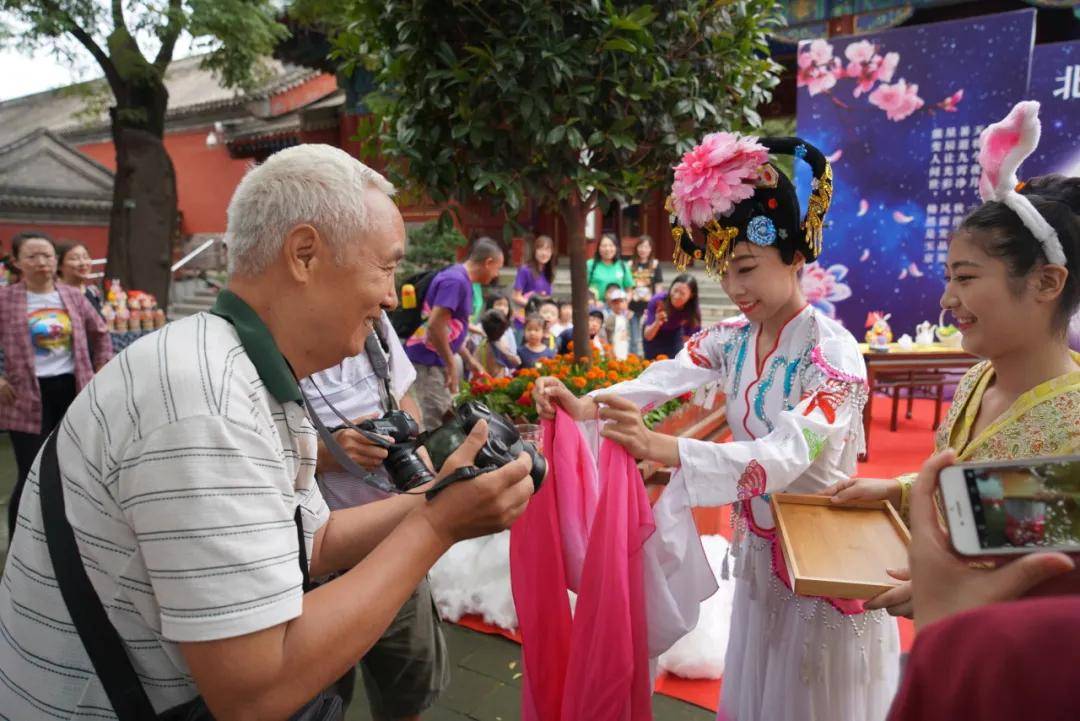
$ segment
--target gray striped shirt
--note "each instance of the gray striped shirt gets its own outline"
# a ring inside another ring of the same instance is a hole
[[[241,340],[245,334],[217,315],[201,314],[171,324],[136,343],[108,364],[75,400],[59,428],[58,450],[67,511],[88,575],[120,635],[147,692],[159,712],[198,693],[176,643],[228,638],[265,629],[299,616],[303,603],[294,510],[301,506],[310,559],[312,536],[330,514],[314,480],[316,437],[299,403],[277,400]],[[20,505],[18,525],[0,588],[0,718],[102,719],[115,717],[76,634],[57,587],[43,534],[35,463]]]

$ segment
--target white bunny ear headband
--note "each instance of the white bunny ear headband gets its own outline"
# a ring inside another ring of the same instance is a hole
[[[1041,125],[1038,117],[1039,103],[1035,101],[1024,101],[1015,105],[1004,119],[987,127],[980,135],[979,163],[982,169],[979,190],[982,200],[1002,202],[1017,214],[1025,226],[1042,245],[1047,259],[1053,264],[1066,265],[1066,257],[1057,232],[1034,206],[1029,199],[1016,190],[1019,183],[1016,172],[1019,166],[1037,147],[1041,132]]]

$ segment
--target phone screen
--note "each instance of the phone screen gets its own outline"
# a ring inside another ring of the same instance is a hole
[[[1045,548],[1071,546],[1080,548],[1080,460],[1038,462],[1030,466],[965,469],[965,477],[974,515],[980,546],[984,549],[1003,548]]]

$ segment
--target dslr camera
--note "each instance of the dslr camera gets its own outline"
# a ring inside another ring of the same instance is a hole
[[[401,491],[407,491],[432,480],[434,476],[417,452],[420,447],[426,448],[434,468],[440,468],[454,451],[459,447],[480,420],[486,420],[488,424],[488,440],[475,457],[474,466],[485,471],[501,467],[515,460],[524,451],[532,460],[531,476],[535,491],[539,490],[547,471],[547,463],[533,443],[522,440],[516,428],[505,416],[494,412],[478,401],[466,401],[455,408],[452,416],[440,428],[421,434],[417,423],[407,412],[400,410],[389,411],[380,418],[367,420],[357,426],[363,430],[390,437],[395,442],[389,448],[384,465],[396,488]]]

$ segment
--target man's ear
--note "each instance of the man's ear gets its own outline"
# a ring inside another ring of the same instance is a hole
[[[282,250],[282,254],[291,275],[299,282],[303,283],[308,282],[318,252],[323,241],[317,230],[312,225],[302,224],[291,229],[286,236]]]

